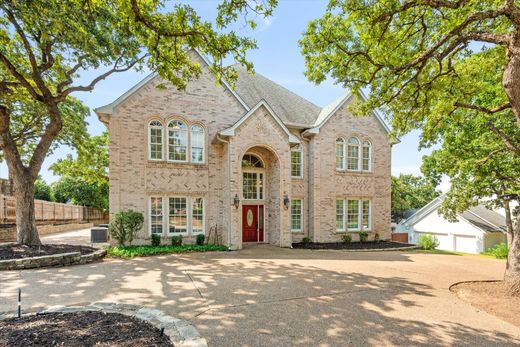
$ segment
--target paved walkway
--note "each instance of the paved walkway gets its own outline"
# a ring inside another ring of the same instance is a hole
[[[249,246],[242,251],[225,253],[205,253],[163,256],[128,260],[112,260],[81,266],[12,272],[0,272],[0,311],[15,310],[16,289],[23,288],[23,307],[43,307],[59,304],[86,303],[100,301],[146,305],[159,308],[174,316],[192,321],[211,346],[345,346],[349,345],[396,346],[507,346],[520,345],[520,328],[474,308],[449,292],[448,286],[459,280],[501,279],[506,262],[477,257],[394,252],[358,253],[281,249],[269,246]]]
[[[44,243],[63,243],[77,245],[87,245],[91,246],[90,237],[90,228],[84,229],[74,231],[58,233],[51,234],[41,237],[41,241]]]

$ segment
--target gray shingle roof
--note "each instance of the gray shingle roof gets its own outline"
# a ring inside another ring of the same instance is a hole
[[[472,224],[481,229],[486,231],[493,232],[502,232],[507,230],[505,222],[505,217],[498,213],[487,208],[483,205],[478,205],[471,208],[461,214],[462,217]]]
[[[248,73],[246,69],[238,64],[232,66],[238,73],[238,78],[235,84],[235,91],[246,104],[250,107],[254,106],[263,99],[267,102],[284,123],[288,123],[311,126],[314,124],[322,108],[294,93],[282,86],[257,73],[253,75]]]

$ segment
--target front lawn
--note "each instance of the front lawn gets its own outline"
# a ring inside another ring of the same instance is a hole
[[[109,246],[107,249],[107,255],[111,257],[130,258],[142,256],[147,256],[163,254],[175,253],[198,252],[223,251],[228,251],[228,247],[223,245],[203,244],[205,245],[187,244],[185,245],[175,246],[171,245],[155,246],[148,245],[138,246],[127,246],[123,247],[117,246]]]
[[[463,256],[473,256],[487,258],[494,259],[498,259],[494,256],[486,253],[475,254],[471,253],[458,252],[452,251],[439,250],[437,249],[429,250],[419,249],[417,249],[413,250],[409,250],[405,252],[432,254],[454,255]]]

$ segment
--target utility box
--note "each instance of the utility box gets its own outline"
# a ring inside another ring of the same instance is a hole
[[[95,228],[91,228],[91,242],[94,243],[104,243],[108,241],[107,236],[108,232],[108,228],[104,227],[93,227]]]

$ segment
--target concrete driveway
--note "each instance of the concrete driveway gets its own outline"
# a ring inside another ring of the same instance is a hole
[[[90,265],[15,272],[0,272],[0,311],[15,310],[16,289],[23,288],[24,308],[45,307],[51,305],[85,303],[99,301],[139,304],[158,307],[173,315],[192,321],[211,346],[344,346],[348,345],[443,346],[495,346],[520,345],[520,328],[470,306],[449,292],[448,287],[459,280],[501,279],[506,262],[477,257],[393,252],[352,253],[337,251],[317,251],[281,249],[269,246],[249,246],[239,252],[175,255],[127,260],[108,260]]]

